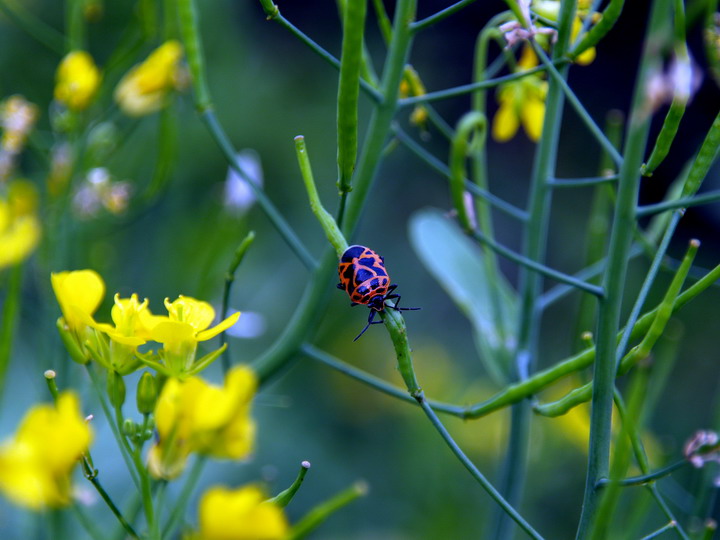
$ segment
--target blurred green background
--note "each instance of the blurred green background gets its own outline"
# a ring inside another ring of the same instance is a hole
[[[167,190],[153,205],[123,217],[103,215],[87,220],[65,215],[60,235],[71,240],[67,245],[43,245],[27,268],[20,324],[7,383],[0,404],[0,437],[8,436],[31,403],[47,399],[42,371],[56,368],[59,386],[80,388],[85,412],[95,412],[93,398],[83,373],[66,359],[53,324],[60,313],[50,292],[49,272],[94,267],[106,280],[109,295],[100,313],[107,317],[112,293],[137,293],[159,312],[163,298],[183,294],[209,300],[219,308],[225,271],[236,246],[250,229],[258,236],[237,274],[231,307],[263,317],[264,333],[251,339],[229,338],[234,362],[249,362],[267,348],[285,328],[309,276],[256,206],[240,217],[222,205],[227,163],[195,114],[188,94],[178,96],[172,105],[178,146]],[[319,539],[470,539],[482,537],[495,511],[492,502],[455,460],[419,410],[370,389],[302,357],[259,393],[254,408],[259,428],[256,455],[247,463],[212,463],[200,485],[244,483],[264,478],[274,493],[291,483],[302,459],[313,463],[302,489],[287,511],[293,522],[315,505],[359,478],[369,482],[370,494],[333,516],[313,537]],[[254,149],[262,164],[265,190],[314,255],[319,256],[327,241],[309,209],[296,162],[292,137],[304,134],[321,197],[330,211],[336,210],[336,114],[337,72],[279,26],[266,20],[258,1],[205,0],[199,7],[211,89],[219,118],[238,149]],[[381,166],[354,242],[368,245],[382,254],[405,305],[424,308],[406,315],[418,376],[427,396],[465,405],[485,399],[497,390],[482,367],[472,339],[471,326],[423,266],[409,243],[408,222],[415,211],[429,206],[446,212],[451,206],[445,181],[399,145]],[[678,457],[683,443],[697,428],[719,428],[717,331],[719,291],[715,287],[681,311],[673,328],[684,335],[679,357],[658,408],[648,420],[654,467]],[[586,427],[581,418],[537,419],[522,514],[548,538],[567,538],[574,534],[584,484]],[[49,122],[54,73],[60,58],[0,16],[0,99],[19,92],[41,108],[38,129],[19,169],[41,187],[48,171],[41,152],[54,142]],[[628,107],[645,22],[646,2],[629,2],[619,24],[600,46],[593,65],[573,68],[569,83],[599,124],[609,110]],[[430,92],[471,82],[474,40],[487,19],[505,6],[500,1],[478,2],[418,36],[411,61]],[[356,344],[351,341],[366,321],[365,308],[349,309],[347,297],[328,282],[331,299],[314,341],[322,349],[401,386],[389,340],[380,327],[371,328]],[[152,176],[158,145],[159,115],[133,121],[113,113],[119,141],[105,164],[115,179],[131,181],[139,194]],[[720,102],[717,86],[707,77],[689,109],[670,159],[643,185],[642,202],[656,202],[700,144]],[[581,268],[585,225],[592,190],[556,191],[547,263],[571,274]],[[521,133],[508,144],[489,143],[490,183],[493,194],[524,207],[534,145]],[[491,480],[498,481],[508,417],[502,411],[486,419],[465,423],[446,418],[451,433]],[[334,54],[339,55],[341,34],[334,1],[278,2],[284,16]],[[597,147],[572,111],[568,109],[561,139],[558,170],[560,177],[595,176],[599,160]],[[679,258],[691,236],[703,242],[696,264],[708,268],[718,263],[718,206],[688,210],[669,252]],[[102,67],[129,28],[136,24],[134,3],[105,2],[102,19],[88,26],[89,50]],[[577,295],[553,306],[543,318],[542,367],[573,353]],[[98,413],[93,455],[107,489],[121,500],[131,487],[109,431]],[[44,523],[0,501],[0,538],[44,538]],[[689,510],[686,489],[699,479],[696,472],[683,470],[660,485],[680,514]],[[56,29],[63,28],[63,3],[29,0],[22,4]],[[522,241],[518,224],[501,214],[494,214],[498,240],[517,250]],[[436,103],[436,108],[452,126],[469,107],[469,96]],[[367,44],[380,72],[384,48],[370,9],[367,28]],[[648,264],[641,257],[630,264],[628,303],[632,302]],[[432,128],[425,146],[446,162],[447,142]],[[700,67],[704,65],[697,24],[690,30],[690,46]],[[419,19],[451,3],[420,1]],[[662,273],[649,303],[654,305],[670,278]],[[112,524],[112,515],[98,502],[97,521]],[[515,284],[517,267],[502,260],[504,274]],[[705,189],[718,188],[717,166],[706,180]],[[220,365],[205,372],[205,377],[220,381]],[[364,127],[370,107],[362,97],[361,122]],[[646,519],[657,527],[663,522],[653,509]],[[138,61],[158,43],[142,48]]]

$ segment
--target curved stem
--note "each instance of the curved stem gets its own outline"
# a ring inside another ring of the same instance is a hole
[[[622,486],[634,486],[648,484],[671,474],[689,463],[688,461],[684,459],[652,472],[638,476],[612,481],[606,478],[600,479],[597,485],[598,487],[602,487],[612,483]]]

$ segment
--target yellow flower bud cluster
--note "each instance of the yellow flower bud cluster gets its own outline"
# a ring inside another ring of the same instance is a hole
[[[63,104],[72,111],[81,111],[86,109],[91,103],[96,94],[101,82],[101,75],[90,54],[85,51],[76,50],[71,52],[63,58],[57,70],[54,96],[57,101]]]

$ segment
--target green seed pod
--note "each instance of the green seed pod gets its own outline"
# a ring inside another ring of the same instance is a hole
[[[107,381],[107,390],[110,403],[115,407],[121,407],[125,401],[126,393],[126,389],[125,384],[121,375],[114,371],[109,371]]]
[[[138,383],[136,399],[137,397],[137,409],[142,414],[150,414],[154,410],[157,397],[157,387],[155,379],[150,372],[144,372]]]

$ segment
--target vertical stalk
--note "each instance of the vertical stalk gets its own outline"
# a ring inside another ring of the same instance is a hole
[[[542,134],[537,148],[532,171],[529,204],[529,218],[525,230],[523,256],[540,263],[545,257],[547,232],[550,214],[551,191],[549,180],[555,176],[555,167],[564,101],[563,89],[555,78],[550,78]],[[535,307],[536,300],[541,291],[542,279],[540,275],[523,267],[520,272],[520,292],[521,302],[518,335],[518,346],[515,357],[513,379],[518,382],[528,377],[536,363],[540,317]],[[504,468],[501,491],[512,506],[518,507],[521,499],[528,467],[527,462],[529,442],[531,407],[526,399],[512,406],[510,437]],[[558,39],[553,51],[553,61],[562,58],[567,51],[572,23],[575,15],[575,1],[563,0],[560,9],[558,32]],[[511,538],[513,524],[502,514],[496,515],[495,539]],[[567,65],[559,69],[564,79],[568,70]]]
[[[377,105],[372,114],[354,178],[355,185],[349,196],[342,228],[345,238],[349,238],[356,227],[371,184],[377,170],[384,146],[390,132],[391,123],[396,109],[399,86],[412,41],[411,24],[415,16],[416,0],[398,0],[395,11],[394,30],[384,68],[381,87],[382,99]],[[297,352],[321,314],[319,307],[324,303],[328,293],[327,283],[337,264],[334,250],[326,250],[305,291],[299,305],[285,331],[276,341],[274,345],[252,364],[262,384],[284,366]]]
[[[18,263],[9,270],[10,273],[7,291],[2,310],[2,319],[0,322],[0,406],[2,400],[4,383],[10,361],[13,337],[17,323],[17,317],[19,310],[22,279],[23,263]]]
[[[668,0],[655,0],[652,5],[649,26],[636,84],[624,151],[624,160],[620,170],[618,193],[611,233],[607,268],[604,280],[606,295],[599,303],[596,362],[594,368],[589,450],[587,474],[582,513],[577,533],[577,539],[587,538],[599,506],[598,480],[608,477],[611,434],[611,422],[615,372],[616,336],[619,327],[621,306],[627,265],[626,261],[633,235],[641,166],[648,135],[650,115],[645,96],[647,75],[652,63],[657,63],[657,54],[664,24],[669,20],[670,8]]]

